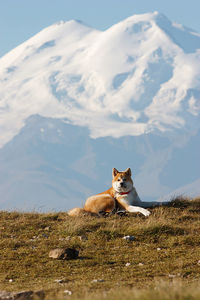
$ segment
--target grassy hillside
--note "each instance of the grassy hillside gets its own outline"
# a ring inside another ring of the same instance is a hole
[[[129,214],[125,216],[93,217],[71,218],[65,212],[42,214],[36,213],[0,212],[0,291],[44,291],[40,296],[36,295],[36,299],[79,299],[143,299],[200,299],[200,239],[200,198],[191,200],[183,199],[177,199],[168,206],[151,209],[151,216],[146,218],[139,214]],[[48,256],[50,250],[59,247],[73,247],[79,250],[79,258],[74,260],[59,260],[53,259]],[[122,238],[128,235],[134,236],[134,241],[128,241]]]

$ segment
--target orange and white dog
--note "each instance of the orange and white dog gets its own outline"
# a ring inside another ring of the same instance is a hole
[[[102,213],[110,213],[116,210],[116,208],[130,212],[135,213],[139,212],[145,216],[149,216],[150,212],[146,209],[141,206],[145,206],[146,202],[142,202],[139,197],[133,184],[131,176],[131,169],[129,168],[122,172],[120,172],[114,168],[112,172],[113,179],[112,180],[112,187],[109,189],[99,194],[91,196],[87,199],[85,203],[84,208],[77,208],[71,209],[68,213],[68,215],[73,216],[77,216],[86,214],[94,215]]]

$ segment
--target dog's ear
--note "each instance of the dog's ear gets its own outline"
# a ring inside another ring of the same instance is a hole
[[[113,178],[120,172],[115,168],[113,168],[112,173]]]
[[[125,171],[126,174],[131,177],[131,169],[129,168],[128,167]]]

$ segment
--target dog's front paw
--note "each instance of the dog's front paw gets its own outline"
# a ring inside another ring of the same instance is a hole
[[[128,206],[127,211],[128,211],[132,213],[137,213],[138,212],[144,215],[145,216],[149,216],[150,214],[150,212],[148,210],[141,207],[133,206],[129,205],[131,206]]]
[[[145,208],[143,212],[142,210],[143,215],[145,216],[149,216],[151,213],[146,209]]]

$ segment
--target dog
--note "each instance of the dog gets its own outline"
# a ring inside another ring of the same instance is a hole
[[[161,204],[154,202],[142,202],[139,197],[133,183],[131,176],[131,169],[129,168],[124,171],[120,172],[115,168],[113,168],[112,173],[112,187],[104,192],[92,196],[87,199],[83,208],[75,208],[71,209],[68,213],[69,216],[92,215],[98,215],[102,213],[109,213],[116,212],[117,209],[122,211],[126,211],[132,213],[140,213],[147,217],[151,213],[144,207],[151,207],[156,206]]]

